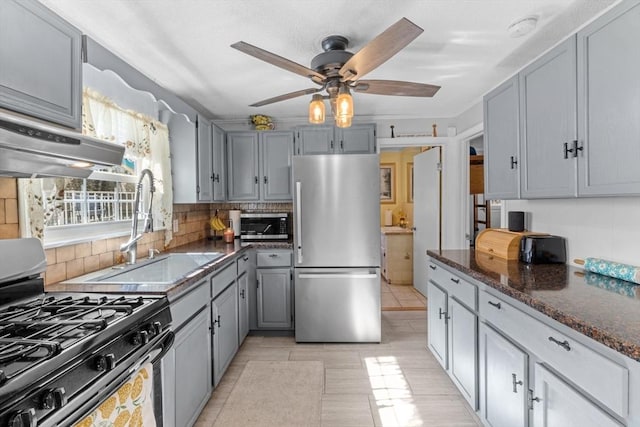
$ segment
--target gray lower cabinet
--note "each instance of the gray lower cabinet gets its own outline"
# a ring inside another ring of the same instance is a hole
[[[364,154],[376,152],[376,128],[375,124],[355,124],[348,128],[339,128],[331,125],[311,126],[301,126],[295,129],[296,141],[296,149],[295,154],[300,155],[323,154]]]
[[[435,357],[449,375],[472,408],[476,409],[478,405],[478,343],[477,338],[478,318],[476,310],[477,291],[476,286],[430,262],[429,281],[427,286],[428,296],[428,346]]]
[[[519,152],[519,130],[518,75],[510,79],[486,95],[483,100],[484,126],[484,140],[485,146],[484,151],[485,199],[519,199],[519,170],[518,166]]]
[[[292,273],[291,268],[281,268],[263,269],[259,268],[257,271],[257,282],[258,286],[257,293],[257,318],[258,328],[263,329],[291,329],[293,325],[292,306],[292,292],[291,279]]]
[[[486,324],[481,324],[480,329],[480,346],[483,376],[481,382],[483,386],[482,401],[483,418],[487,426],[496,427],[509,427],[520,426],[524,427],[528,425],[528,418],[527,393],[528,387],[527,374],[528,358],[527,354]]]
[[[232,284],[212,300],[211,305],[211,318],[213,358],[213,371],[214,386],[217,385],[231,362],[238,349],[238,288],[235,279]]]
[[[227,132],[227,161],[228,199],[232,201],[254,201],[261,200],[265,201],[286,200],[292,200],[291,181],[291,158],[293,154],[293,133],[286,131],[271,131],[267,132]]]
[[[195,423],[203,406],[209,398],[211,387],[209,371],[210,371],[209,340],[204,338],[209,336],[209,322],[208,311],[205,307],[184,328],[177,332],[173,350],[175,361],[175,395],[176,399],[175,416],[175,426],[190,426]]]
[[[521,197],[527,199],[543,197],[571,197],[576,195],[576,173],[574,145],[577,138],[576,95],[576,37],[574,35],[531,64],[519,73],[520,109]]]
[[[640,58],[637,41],[640,37],[640,0],[627,0],[578,32],[578,150],[578,194],[588,196],[640,194],[640,169],[638,165],[640,158],[640,121],[638,115],[640,100]]]
[[[81,60],[81,32],[35,0],[2,0],[0,6],[0,106],[61,125],[77,129],[81,129],[81,99],[82,83]]]
[[[175,332],[175,339],[174,344],[162,360],[162,375],[163,417],[167,426],[177,426],[184,427],[193,425],[202,409],[210,397],[212,387],[211,382],[211,354],[209,297],[208,278],[193,287],[192,291],[180,296],[175,300],[171,302],[172,327]]]
[[[447,339],[448,331],[447,302],[447,293],[439,287],[435,285],[430,281],[427,286],[428,294],[427,302],[428,326],[428,346],[435,357],[445,370],[448,369],[448,350]]]

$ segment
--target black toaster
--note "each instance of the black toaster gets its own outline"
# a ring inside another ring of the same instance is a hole
[[[565,239],[559,236],[547,235],[534,235],[530,236],[523,236],[520,242],[520,261],[531,264],[566,263],[566,248]]]

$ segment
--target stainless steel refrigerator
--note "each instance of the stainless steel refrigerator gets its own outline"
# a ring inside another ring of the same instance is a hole
[[[380,180],[378,155],[369,154],[365,155],[327,155],[293,156],[294,209],[295,309],[295,334],[297,342],[380,342],[381,336],[380,279]]]

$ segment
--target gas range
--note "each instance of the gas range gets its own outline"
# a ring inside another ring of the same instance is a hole
[[[38,426],[71,425],[96,407],[106,394],[123,382],[143,363],[167,350],[173,342],[173,333],[170,329],[171,319],[168,300],[162,295],[124,295],[69,293],[45,293],[42,279],[31,270],[27,277],[22,277],[4,264],[0,269],[0,381],[0,426]],[[19,239],[11,247],[15,251],[17,245],[33,257],[35,252],[22,248],[22,242],[29,239]],[[40,248],[41,255],[35,251],[36,264],[41,264],[40,256],[45,255]],[[0,240],[0,257],[8,244]]]

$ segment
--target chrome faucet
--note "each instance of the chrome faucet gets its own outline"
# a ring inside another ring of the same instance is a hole
[[[141,239],[144,232],[153,232],[152,206],[153,194],[155,190],[153,173],[148,169],[144,169],[141,173],[136,189],[134,204],[134,214],[132,220],[132,226],[130,239],[125,243],[120,246],[120,251],[126,253],[127,257],[126,264],[133,264],[136,262],[137,254],[137,241]],[[142,182],[145,176],[148,176],[149,182],[149,199],[150,197],[148,212],[144,214],[143,232],[138,235],[138,218],[140,214],[140,207],[142,188]]]

